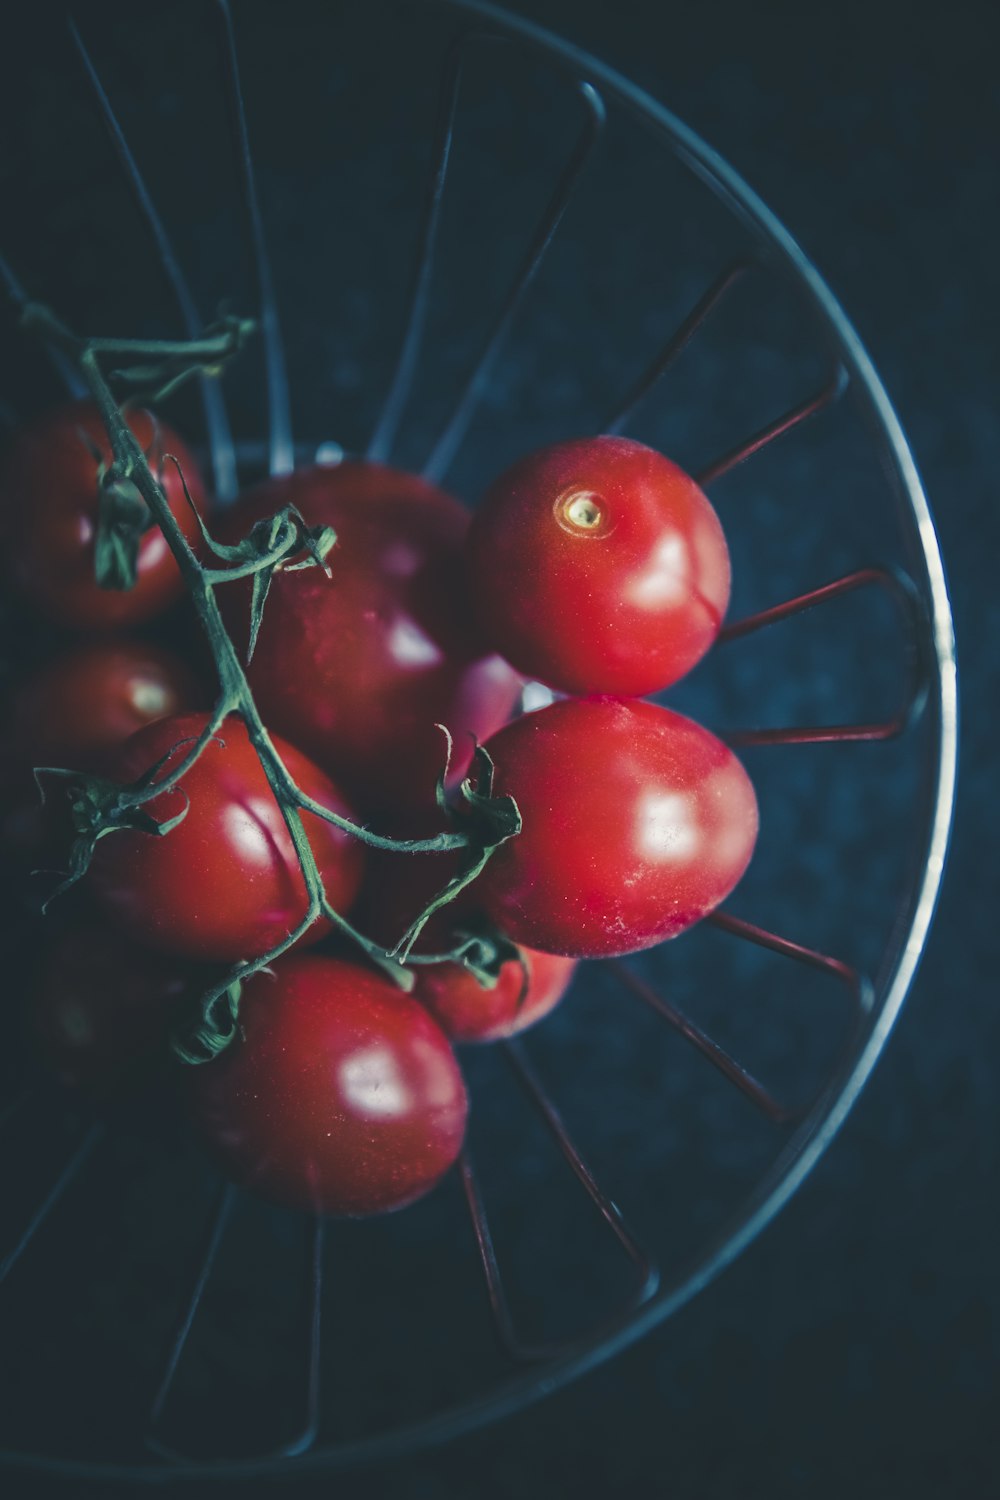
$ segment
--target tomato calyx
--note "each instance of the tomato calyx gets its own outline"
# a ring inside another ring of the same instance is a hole
[[[436,788],[437,804],[466,839],[456,873],[414,921],[389,955],[405,963],[411,960],[413,946],[426,924],[435,913],[451,902],[480,875],[497,848],[521,832],[522,818],[515,799],[507,794],[497,795],[494,790],[495,768],[489,753],[476,741],[470,774],[459,784],[457,800],[451,797],[446,788],[453,746],[452,736],[444,725],[438,725],[446,739],[445,763]]]
[[[78,435],[95,460],[98,497],[98,513],[94,555],[95,579],[99,587],[112,590],[127,591],[135,587],[138,577],[140,543],[144,534],[155,524],[152,515],[127,465],[114,461],[110,463],[81,426]],[[153,417],[153,441],[143,454],[148,464],[157,459],[157,480],[162,484],[162,455],[159,448],[159,422]],[[123,416],[129,403],[124,403],[122,409]]]
[[[152,520],[148,507],[133,480],[113,465],[107,466],[102,463],[98,471],[98,518],[94,556],[96,581],[100,588],[124,591],[134,588],[137,580],[140,543]]]
[[[199,750],[212,739],[225,743],[212,734],[197,742],[187,738],[174,745],[133,783],[125,786],[101,776],[59,767],[35,767],[33,773],[43,805],[47,799],[43,777],[51,777],[62,783],[75,837],[69,849],[66,877],[43,903],[42,912],[58,897],[80,881],[88,871],[98,840],[113,832],[128,829],[158,837],[165,836],[181,823],[189,811],[190,801],[184,789],[175,785],[175,774],[169,775],[170,786],[155,779],[167,763],[187,744],[196,744]],[[142,805],[169,789],[174,790],[184,800],[181,809],[169,818],[156,819]]]
[[[197,1021],[177,1028],[172,1034],[170,1044],[172,1051],[179,1061],[196,1066],[209,1062],[225,1050],[242,1031],[238,1017],[243,988],[243,979],[235,978],[223,987],[211,990],[201,997]],[[271,972],[266,965],[256,972]]]
[[[279,571],[294,572],[313,567],[319,567],[329,579],[333,576],[326,558],[337,541],[336,530],[330,525],[309,526],[297,507],[289,502],[273,515],[256,520],[247,535],[235,544],[225,544],[212,537],[203,518],[191,498],[181,467],[174,456],[167,457],[175,464],[185,496],[197,520],[204,544],[214,556],[228,564],[227,568],[206,570],[210,581],[217,584],[252,576],[251,617],[245,662],[249,664],[253,656],[268,594],[274,574]]]
[[[454,930],[455,946],[448,951],[432,953],[410,953],[407,962],[412,965],[431,966],[452,963],[468,971],[484,990],[495,989],[505,964],[517,962],[522,970],[523,981],[516,1005],[518,1011],[526,998],[530,981],[530,968],[523,950],[481,913],[464,914]]]
[[[95,352],[132,355],[144,350],[149,354],[155,350],[160,356],[109,370],[109,377],[119,385],[130,389],[129,400],[158,405],[195,376],[219,377],[228,361],[240,353],[257,328],[255,320],[229,314],[206,326],[200,339],[177,344],[166,342],[144,344],[121,340],[90,340],[90,346]],[[22,315],[22,322],[28,326],[46,321],[46,310],[33,304]],[[51,335],[53,329],[49,325],[46,331]]]

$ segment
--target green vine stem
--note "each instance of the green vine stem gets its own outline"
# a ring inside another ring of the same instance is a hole
[[[262,582],[260,608],[271,571],[306,548],[320,565],[333,534],[319,541],[287,511],[272,520],[265,545],[253,556],[212,542],[203,524],[205,539],[226,567],[204,567],[173,515],[164,492],[124,417],[99,362],[103,355],[147,362],[113,372],[128,385],[176,385],[196,371],[215,373],[242,348],[255,325],[231,317],[200,339],[189,342],[78,338],[46,307],[30,302],[21,309],[21,327],[59,349],[77,365],[100,413],[111,445],[112,461],[103,478],[104,484],[135,485],[175,557],[215,662],[220,691],[209,724],[177,766],[162,777],[148,776],[131,787],[111,788],[115,817],[93,835],[93,839],[121,825],[145,803],[177,785],[234,712],[240,716],[281,811],[301,868],[308,898],[308,909],[297,927],[263,956],[241,963],[200,998],[200,1020],[185,1036],[175,1038],[174,1049],[186,1062],[206,1062],[223,1050],[236,1033],[241,982],[285,953],[320,916],[360,948],[404,989],[412,988],[414,977],[404,959],[425,919],[477,875],[499,843],[520,830],[520,817],[512,800],[465,792],[470,807],[493,802],[498,816],[469,820],[467,806],[459,827],[424,839],[397,840],[375,833],[304,795],[287,771],[259,715],[242,664],[224,624],[214,593],[217,586],[252,575]],[[392,954],[362,934],[329,903],[303,821],[303,812],[325,820],[374,848],[403,853],[465,851],[463,874],[450,881]]]

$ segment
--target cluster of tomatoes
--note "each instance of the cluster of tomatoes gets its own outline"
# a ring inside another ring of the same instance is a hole
[[[265,481],[213,518],[193,455],[161,421],[140,410],[127,417],[191,547],[202,547],[198,510],[219,542],[236,544],[255,523],[294,505],[306,525],[336,532],[327,566],[275,571],[247,673],[257,708],[293,781],[315,803],[382,835],[423,839],[443,826],[436,792],[447,726],[455,745],[448,781],[453,795],[481,742],[493,764],[493,793],[516,802],[523,830],[497,847],[479,877],[428,921],[410,953],[410,994],[318,918],[291,949],[242,982],[234,1042],[204,1066],[177,1067],[190,1117],[212,1153],[235,1179],[291,1206],[354,1216],[400,1207],[427,1192],[458,1156],[468,1103],[452,1044],[506,1038],[538,1020],[561,1000],[579,960],[637,951],[679,933],[713,909],[738,882],[753,852],[758,814],[752,786],[733,752],[700,726],[646,699],[686,673],[715,641],[729,600],[729,557],[718,517],[694,481],[650,448],[613,436],[561,443],[522,459],[495,482],[473,520],[454,499],[417,478],[373,463],[347,461]],[[231,716],[177,783],[143,805],[150,821],[100,837],[81,886],[52,906],[30,1004],[30,1028],[52,1067],[73,1084],[103,1092],[160,1055],[177,1016],[231,968],[267,954],[309,916],[309,894],[292,836],[242,719]],[[73,768],[123,787],[167,778],[210,722],[213,660],[184,611],[181,571],[153,523],[142,532],[134,587],[101,589],[93,576],[99,469],[111,456],[97,410],[82,401],[54,410],[14,436],[0,465],[0,532],[20,610],[48,623],[51,646],[44,661],[12,679],[2,762],[6,856],[15,867],[64,863],[72,829],[56,794],[42,809],[30,796],[31,767]],[[451,878],[462,853],[381,851],[308,810],[302,822],[330,905],[389,952]],[[215,590],[229,636],[247,653],[252,581],[221,582]],[[474,938],[500,956],[489,976],[459,961]],[[547,707],[517,713],[527,680],[550,688]]]

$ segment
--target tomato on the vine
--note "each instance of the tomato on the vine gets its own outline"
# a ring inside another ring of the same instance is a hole
[[[124,943],[119,935],[91,921],[62,930],[43,954],[29,1001],[27,1027],[35,1049],[46,1067],[68,1085],[99,1096],[113,1093],[144,1076],[146,1066],[167,1055],[169,1029],[177,1008],[198,983],[183,966]]]
[[[347,462],[335,467],[314,467],[267,483],[247,495],[227,520],[222,537],[231,541],[245,534],[254,522],[292,503],[310,525],[332,525],[338,538],[327,560],[333,577],[316,568],[278,573],[273,579],[248,677],[263,718],[328,770],[361,805],[396,811],[429,798],[444,762],[445,744],[437,724],[447,725],[455,741],[454,773],[462,773],[470,761],[470,734],[483,739],[506,721],[520,691],[520,679],[504,661],[490,653],[473,627],[462,552],[469,517],[454,499],[415,477],[376,464]],[[247,639],[248,589],[235,585],[219,591],[220,604],[235,638]]]
[[[400,1208],[426,1193],[453,1163],[462,1145],[468,1104],[461,1075],[447,1039],[427,1012],[386,978],[356,962],[311,955],[281,958],[244,984],[239,1010],[240,1034],[219,1058],[188,1070],[186,1080],[193,1117],[208,1148],[236,1181],[283,1205],[323,1214],[362,1216]]]
[[[758,828],[758,806],[750,779],[731,749],[691,720],[649,702],[599,698],[563,701],[524,716],[500,731],[486,746],[496,765],[496,791],[514,796],[523,815],[523,832],[499,847],[471,889],[487,914],[514,940],[545,951],[581,957],[600,957],[640,950],[678,934],[711,911],[736,886],[752,856]]]
[[[86,880],[104,912],[132,938],[186,957],[227,962],[251,958],[269,951],[300,923],[309,908],[305,881],[288,828],[242,720],[231,716],[177,786],[144,804],[144,811],[161,824],[189,808],[181,823],[162,836],[131,829],[113,831],[98,841]],[[202,713],[160,720],[135,734],[116,751],[107,768],[109,779],[131,785],[166,756],[156,776],[160,779],[182,760],[209,720]],[[345,911],[357,893],[363,866],[363,845],[353,836],[306,811],[302,820],[332,907]],[[350,809],[333,783],[296,748],[275,738],[274,745],[299,789],[332,811],[350,818]],[[317,942],[328,929],[328,922],[318,919],[300,941]]]
[[[206,699],[205,687],[181,660],[158,646],[127,638],[91,642],[69,648],[23,679],[13,690],[0,749],[0,847],[22,871],[55,867],[71,836],[70,822],[58,797],[52,797],[43,805],[32,775],[33,768],[49,766],[96,772],[110,751],[137,730],[159,718],[199,708]]]
[[[415,963],[413,996],[425,1006],[453,1042],[488,1042],[515,1036],[548,1015],[565,995],[576,967],[575,959],[544,953],[519,945],[517,954],[503,962],[496,984],[490,989],[460,962]],[[407,854],[372,851],[367,863],[364,886],[352,919],[366,935],[390,949],[457,871],[457,857],[452,854]],[[503,938],[485,927],[476,902],[476,883],[431,917],[413,948],[416,956],[453,952],[470,937]]]
[[[151,517],[139,543],[137,577],[132,589],[100,588],[95,577],[95,545],[98,517],[100,465],[110,463],[111,449],[96,403],[85,399],[55,407],[18,431],[0,461],[0,532],[14,582],[29,605],[58,623],[88,631],[131,626],[156,616],[182,592],[181,573],[163,535]],[[164,455],[173,454],[181,465],[193,502],[204,512],[204,488],[195,459],[178,435],[146,410],[127,411],[125,419],[146,454],[151,469],[160,482],[179,527],[193,546],[199,541],[198,522],[186,500],[176,467]]]
[[[729,600],[730,562],[722,527],[707,497],[683,470],[647,446],[621,437],[601,436],[557,443],[520,459],[495,481],[474,518],[468,544],[472,591],[485,638],[522,672],[566,693],[641,696],[663,689],[689,671],[716,640]]]
[[[161,647],[137,639],[120,638],[75,645],[44,663],[14,689],[5,743],[10,760],[19,767],[53,765],[85,770],[97,768],[105,754],[144,726],[161,718],[200,708],[206,697],[205,687],[182,660]]]
[[[541,952],[519,945],[519,957],[506,960],[494,988],[485,988],[469,970],[454,962],[418,967],[413,996],[426,1007],[453,1043],[490,1042],[513,1037],[541,1020],[553,1010],[566,993],[576,967],[575,959]]]

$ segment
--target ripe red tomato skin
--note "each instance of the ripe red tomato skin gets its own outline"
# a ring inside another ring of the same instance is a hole
[[[126,829],[100,839],[86,881],[104,914],[134,939],[162,950],[205,961],[233,962],[265,953],[297,925],[308,909],[304,881],[287,829],[241,719],[230,717],[218,732],[223,745],[211,744],[180,784],[191,800],[186,818],[162,838]],[[303,820],[332,906],[346,911],[360,884],[364,855],[360,841],[306,812]],[[198,736],[208,719],[203,713],[160,720],[131,737],[115,754],[106,771],[111,779],[131,783],[173,747]],[[276,738],[273,743],[302,791],[348,818],[352,812],[331,782],[299,751]],[[177,815],[185,801],[178,788],[145,805],[158,821]],[[329,928],[320,920],[299,941],[317,942]],[[165,772],[188,751],[186,744],[164,765]]]
[[[57,406],[20,430],[8,446],[0,465],[0,533],[17,589],[32,608],[60,624],[86,631],[102,631],[131,626],[156,616],[183,591],[181,572],[156,524],[141,537],[137,582],[130,591],[99,588],[94,575],[93,545],[98,511],[97,464],[89,443],[110,460],[110,446],[100,417],[92,401],[79,401]],[[170,508],[191,545],[199,543],[198,524],[186,501],[176,467],[162,457],[169,452],[179,460],[193,500],[204,514],[206,507],[204,488],[196,462],[179,435],[142,409],[126,417],[167,495]]]
[[[447,1039],[425,1010],[385,978],[353,961],[297,953],[276,962],[271,972],[259,972],[244,987],[240,1008],[241,1036],[213,1062],[188,1069],[185,1084],[191,1114],[205,1144],[235,1181],[282,1205],[315,1213],[355,1217],[395,1210],[425,1194],[453,1163],[462,1145],[468,1103],[461,1075]]]
[[[404,810],[429,799],[444,763],[445,743],[437,723],[447,724],[455,741],[453,773],[463,774],[471,757],[470,732],[482,740],[506,721],[520,691],[520,677],[479,639],[466,591],[463,549],[469,518],[458,502],[415,477],[376,464],[349,462],[303,470],[252,490],[226,521],[224,540],[244,535],[254,521],[294,502],[309,524],[332,524],[339,538],[329,557],[332,579],[315,569],[275,575],[248,677],[265,722],[316,759],[363,809]],[[220,602],[235,638],[246,638],[247,590],[235,586],[220,593]]]
[[[78,644],[46,662],[16,689],[11,706],[7,739],[10,759],[20,767],[47,764],[86,770],[97,768],[108,751],[154,720],[199,708],[206,698],[205,688],[183,662],[164,649],[137,639],[119,638]]]
[[[707,497],[685,472],[654,450],[626,438],[603,436],[554,444],[519,460],[494,482],[474,518],[468,545],[472,590],[485,638],[522,672],[569,694],[608,693],[641,697],[670,685],[690,670],[716,640],[730,597],[730,562],[722,527]],[[590,528],[568,523],[564,508],[571,496],[595,496],[602,518]]]
[[[169,1028],[177,1007],[199,982],[190,970],[123,943],[119,934],[91,921],[64,928],[44,948],[30,999],[27,1021],[31,1040],[43,1064],[65,1084],[96,1098],[107,1098],[142,1080],[158,1059],[166,1060]]]
[[[495,988],[484,988],[468,970],[455,963],[415,966],[414,997],[428,1009],[452,1043],[489,1042],[515,1036],[548,1015],[565,995],[576,969],[576,960],[523,948],[529,976],[528,990],[523,996],[525,971],[516,959],[504,964]],[[457,858],[451,854],[392,854],[372,850],[367,862],[364,886],[351,920],[368,936],[390,949],[457,870]],[[459,930],[477,927],[476,883],[429,919],[414,948],[417,954],[448,952],[457,947]]]
[[[750,779],[733,752],[698,724],[653,703],[605,698],[563,701],[514,721],[488,743],[496,765],[496,792],[513,794],[523,815],[523,832],[499,848],[471,889],[484,910],[514,941],[549,952],[593,958],[637,951],[679,934],[718,905],[739,881],[752,855],[758,827],[757,803]]]
[[[522,948],[528,971],[527,991],[521,999],[526,974],[517,960],[510,960],[502,966],[496,987],[485,989],[469,971],[454,963],[418,967],[414,996],[431,1014],[453,1043],[487,1043],[515,1036],[537,1023],[552,1011],[566,993],[576,967],[576,960]]]
[[[107,754],[136,730],[160,717],[199,708],[207,698],[204,686],[181,660],[165,650],[137,639],[100,639],[70,648],[48,661],[15,687],[6,717],[6,732],[0,747],[0,847],[19,870],[57,869],[73,835],[66,808],[55,793],[43,806],[32,773],[34,766],[51,766],[98,772]]]

